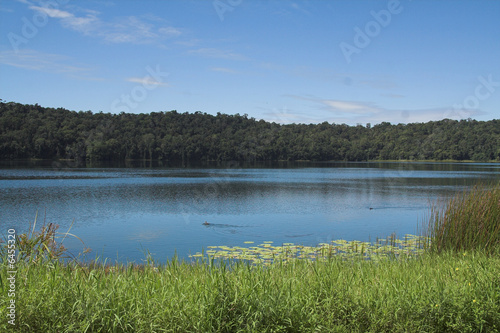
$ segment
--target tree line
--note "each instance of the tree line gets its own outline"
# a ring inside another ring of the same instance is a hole
[[[470,119],[461,121],[447,119],[425,123],[393,124],[386,122],[372,126],[353,126],[325,122],[318,124],[289,124],[285,125],[259,120],[241,114],[229,115],[220,113],[213,115],[200,112],[182,113],[175,111],[140,114],[123,113],[115,114],[86,111],[72,111],[61,108],[49,108],[38,105],[28,105],[11,102],[0,102],[0,159],[65,159],[107,161],[138,159],[202,161],[227,161],[308,160],[325,161],[329,160],[350,161],[383,160],[455,160],[500,161],[500,120],[480,121]]]

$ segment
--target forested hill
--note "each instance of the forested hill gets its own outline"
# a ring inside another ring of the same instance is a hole
[[[500,161],[500,120],[483,121],[467,120],[456,121],[447,119],[434,122],[392,125],[386,122],[373,126],[350,126],[343,124],[301,124],[281,125],[239,115],[218,114],[214,116],[204,113],[153,112],[149,114],[116,114],[69,111],[61,108],[56,109],[32,105],[0,102],[0,159],[38,158],[45,159],[63,158],[97,160],[152,159],[175,160],[310,160],[343,160],[352,161],[375,160],[457,160]]]

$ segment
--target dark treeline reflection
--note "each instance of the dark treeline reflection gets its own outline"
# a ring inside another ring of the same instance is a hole
[[[53,223],[60,225],[62,231],[67,231],[73,223],[71,231],[93,249],[93,254],[109,258],[129,258],[140,261],[145,258],[142,249],[148,249],[162,260],[177,254],[184,258],[211,245],[241,246],[244,241],[274,241],[277,245],[288,242],[310,245],[341,238],[367,241],[395,233],[399,236],[415,232],[428,213],[430,204],[478,182],[497,182],[500,178],[500,163],[400,163],[378,162],[335,163],[299,162],[278,163],[272,168],[261,166],[232,163],[227,168],[221,163],[209,168],[170,167],[163,165],[124,167],[115,166],[99,167],[91,165],[77,167],[65,166],[66,161],[36,161],[25,165],[12,163],[0,169],[0,227],[15,228],[20,233],[28,230],[38,212],[38,224]],[[75,252],[81,251],[82,245],[78,239],[67,238],[64,243]]]
[[[167,165],[173,161],[192,167],[201,161],[222,161],[227,165],[257,161],[294,161],[301,160],[324,161],[409,160],[457,160],[500,161],[500,121],[447,120],[395,125],[385,122],[372,126],[350,126],[343,124],[295,124],[283,125],[250,118],[246,115],[229,115],[219,113],[215,116],[204,113],[153,112],[149,114],[114,114],[70,111],[62,108],[46,108],[42,106],[0,102],[0,159],[69,159],[77,166],[84,162],[108,161],[121,162],[123,167],[131,164],[126,160],[158,160]],[[143,166],[152,166],[152,162],[143,162]]]
[[[356,207],[367,209],[374,204],[373,198],[405,198],[409,201],[443,195],[451,188],[455,189],[472,185],[483,180],[488,183],[499,177],[499,164],[475,164],[405,163],[332,163],[318,164],[328,167],[318,167],[316,163],[298,163],[295,168],[272,169],[264,168],[166,168],[162,167],[146,168],[67,168],[55,169],[51,167],[37,168],[4,168],[0,174],[3,185],[0,189],[5,194],[1,203],[7,207],[15,206],[21,202],[34,210],[43,207],[49,211],[84,206],[79,215],[91,210],[95,214],[112,211],[122,214],[139,211],[153,213],[181,214],[186,212],[199,214],[216,213],[248,214],[255,211],[280,213],[298,211],[312,213],[316,210],[327,211],[335,207]]]

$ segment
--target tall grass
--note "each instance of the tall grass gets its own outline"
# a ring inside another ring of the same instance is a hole
[[[257,266],[239,261],[220,263],[213,261],[186,262],[173,259],[162,265],[151,263],[146,265],[118,264],[111,265],[99,264],[81,266],[76,264],[56,261],[33,264],[22,262],[17,266],[16,327],[6,324],[5,313],[8,297],[0,297],[0,331],[27,332],[466,332],[500,332],[500,258],[477,253],[457,256],[450,253],[438,255],[425,254],[413,260],[382,260],[375,262],[360,259],[346,260],[333,257],[325,262],[296,259],[287,263],[276,263],[266,266]],[[5,281],[6,270],[3,266],[0,272],[1,281]],[[6,287],[4,282],[1,292],[4,296]]]
[[[72,258],[63,243],[67,236],[73,237],[83,242],[80,238],[75,235],[70,233],[73,223],[72,223],[67,232],[58,232],[59,225],[52,223],[47,223],[45,217],[39,230],[36,230],[38,219],[38,213],[37,211],[34,221],[30,226],[28,232],[18,235],[16,242],[16,249],[18,253],[16,261],[27,261],[34,264],[46,261]],[[0,256],[2,255],[2,251],[5,251],[5,248],[0,248]],[[89,249],[85,248],[83,253],[87,253]]]
[[[431,214],[428,227],[428,236],[431,242],[431,250],[438,252],[450,250],[457,252],[462,251],[471,251],[480,250],[490,254],[500,251],[500,184],[494,185],[477,185],[470,189],[457,194],[443,204],[434,204],[431,209]]]

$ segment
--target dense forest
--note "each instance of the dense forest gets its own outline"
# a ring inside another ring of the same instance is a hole
[[[229,115],[219,113],[215,116],[204,113],[154,112],[147,114],[75,112],[60,108],[47,108],[37,105],[27,105],[11,102],[0,102],[0,159],[18,159],[33,158],[42,159],[113,160],[140,159],[207,161],[311,160],[321,161],[332,160],[354,161],[377,160],[457,160],[500,161],[500,120],[478,121],[469,119],[459,121],[446,119],[424,123],[399,124],[395,125],[385,122],[372,126],[350,126],[343,124],[295,124],[283,125],[250,118],[246,115]]]

